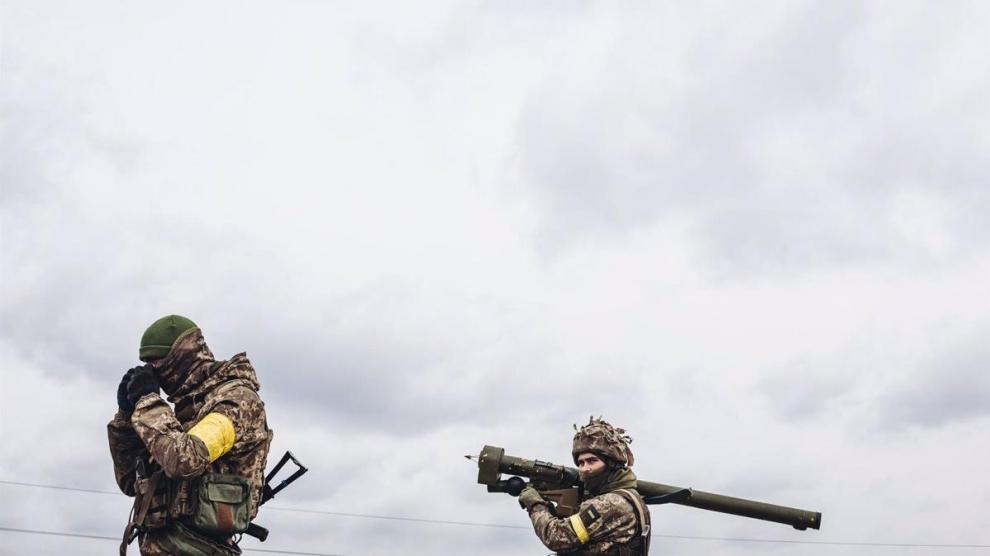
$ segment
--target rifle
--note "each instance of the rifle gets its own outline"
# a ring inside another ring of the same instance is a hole
[[[486,485],[488,492],[504,492],[516,496],[528,485],[534,487],[547,499],[555,503],[557,516],[564,517],[573,515],[584,498],[584,488],[577,469],[546,462],[515,457],[506,455],[503,448],[485,445],[478,456],[469,455],[464,457],[479,463],[478,483]],[[659,504],[672,503],[702,509],[790,525],[799,530],[820,529],[821,513],[717,494],[639,480],[636,489],[647,504]],[[514,476],[502,480],[502,473]],[[529,478],[528,484],[522,477]]]
[[[279,492],[296,480],[309,470],[288,450],[282,457],[276,466],[270,471],[266,477],[259,503],[259,508]],[[287,462],[291,460],[298,468],[287,478],[273,488],[270,486],[273,479]],[[252,536],[263,542],[267,539],[269,532],[266,528],[255,523],[251,522],[246,529],[245,534]]]

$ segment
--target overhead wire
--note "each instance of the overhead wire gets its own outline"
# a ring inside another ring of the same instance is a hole
[[[0,532],[7,532],[50,536],[79,538],[120,542],[120,538],[108,536],[66,532],[48,531],[29,529],[15,528],[0,526]],[[339,554],[308,552],[303,552],[273,549],[241,548],[241,552],[253,552],[305,556],[344,556]]]
[[[366,514],[286,507],[266,505],[264,509],[279,511],[327,515],[347,517],[401,521],[453,525],[496,528],[521,529],[530,529],[529,527],[501,524],[432,519],[401,516],[393,516],[373,514]],[[120,492],[53,485],[4,480],[0,480],[0,484],[78,492],[108,495],[121,496]]]
[[[990,549],[990,544],[909,543],[853,541],[844,541],[773,539],[663,534],[653,531],[652,536],[672,539],[732,542],[789,544],[862,547],[972,549]],[[529,527],[512,525],[418,518],[412,517],[354,513],[309,509],[272,506],[265,506],[269,510],[360,518],[465,526],[512,529],[532,529]],[[0,480],[0,484],[67,491],[120,496],[121,493],[112,491],[5,480]],[[81,536],[85,538],[113,539],[109,537],[91,536],[65,533],[69,536]],[[288,554],[316,554],[314,553],[284,552]],[[12,530],[0,526],[0,531]],[[39,532],[41,534],[63,534]],[[258,551],[261,549],[244,549]]]

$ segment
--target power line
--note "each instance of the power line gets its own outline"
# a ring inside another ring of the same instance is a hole
[[[121,495],[121,492],[117,491],[112,491],[88,489],[53,485],[2,480],[0,480],[0,484],[51,489],[58,490],[82,492],[89,493],[113,495]]]
[[[274,506],[265,506],[266,510],[327,515],[342,517],[348,517],[426,523],[495,528],[520,529],[529,530],[531,528],[522,526],[498,524],[420,518],[411,517],[353,513]],[[119,496],[120,492],[90,489],[34,483],[0,480],[0,484],[78,492]]]
[[[31,534],[55,536],[80,538],[102,540],[119,541],[122,540],[114,537],[75,533],[55,532],[4,527],[0,526],[0,531],[9,532]]]
[[[442,520],[396,516],[348,513],[319,510],[278,507],[269,507],[270,510],[304,513],[350,517],[390,520],[412,522],[480,527],[530,530],[530,527],[512,525],[457,521],[449,520]]]
[[[653,534],[656,536],[674,539],[697,540],[725,541],[730,542],[767,543],[801,544],[808,545],[850,546],[867,547],[925,548],[946,548],[979,549],[990,548],[990,545],[972,544],[927,544],[905,543],[862,542],[852,541],[812,541],[777,539],[762,539],[727,537],[689,536],[665,534]]]
[[[47,531],[28,529],[13,528],[0,526],[0,532],[7,532],[27,534],[92,539],[120,542],[121,538],[106,536],[64,532]],[[245,552],[253,552],[292,555],[307,556],[343,556],[338,554],[306,552],[302,552],[268,549],[246,548],[240,548]]]
[[[654,532],[652,536],[672,539],[732,542],[763,543],[866,547],[973,549],[990,549],[990,544],[950,544],[928,543],[898,543],[843,541],[825,541],[747,538],[736,537],[697,536],[665,534]],[[465,526],[529,530],[530,527],[512,525],[444,520],[369,514],[362,514],[309,509],[266,506],[270,510],[348,517]],[[108,495],[122,495],[118,492],[34,483],[0,480],[0,484]],[[292,554],[309,554],[307,553],[288,553]]]

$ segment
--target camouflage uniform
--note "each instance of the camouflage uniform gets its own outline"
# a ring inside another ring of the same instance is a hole
[[[196,508],[195,480],[207,473],[233,474],[246,478],[251,490],[250,518],[256,515],[264,480],[264,471],[272,436],[267,424],[264,405],[257,393],[260,387],[254,369],[244,353],[237,354],[228,361],[215,361],[199,329],[194,328],[180,335],[166,357],[150,363],[162,387],[175,407],[174,411],[158,394],[147,394],[137,401],[131,415],[119,410],[108,426],[109,443],[117,482],[123,493],[132,496],[153,489],[156,493],[150,498],[139,543],[141,555],[173,555],[169,536],[188,526],[181,518],[188,518]],[[220,414],[233,425],[232,445],[224,446],[222,453],[188,431],[212,414]],[[213,553],[240,552],[230,539],[204,538],[205,542],[221,545]],[[136,472],[141,459],[151,463],[144,478],[138,478]],[[151,478],[156,470],[162,471],[156,486]]]
[[[626,466],[632,463],[633,457],[628,445],[631,440],[624,432],[599,419],[592,419],[590,423],[578,431],[574,439],[573,454],[575,461],[580,454],[592,452],[600,456],[609,466],[593,480],[586,480],[585,485],[593,497],[583,501],[573,516],[558,518],[548,502],[538,502],[530,506],[528,511],[536,533],[546,547],[562,555],[580,555],[639,556],[648,554],[650,526],[649,510],[636,491],[636,475]]]

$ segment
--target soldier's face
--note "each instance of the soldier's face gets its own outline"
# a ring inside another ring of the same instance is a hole
[[[164,358],[158,358],[154,359],[151,359],[144,361],[147,367],[158,377],[165,366],[164,363]]]
[[[155,359],[149,360],[145,362],[147,368],[151,370],[157,380],[162,381],[162,377],[167,371],[167,366],[164,358]]]
[[[587,453],[583,454],[580,454],[577,459],[578,471],[583,481],[590,477],[594,476],[603,471],[606,467],[606,463],[596,455],[592,453]]]

